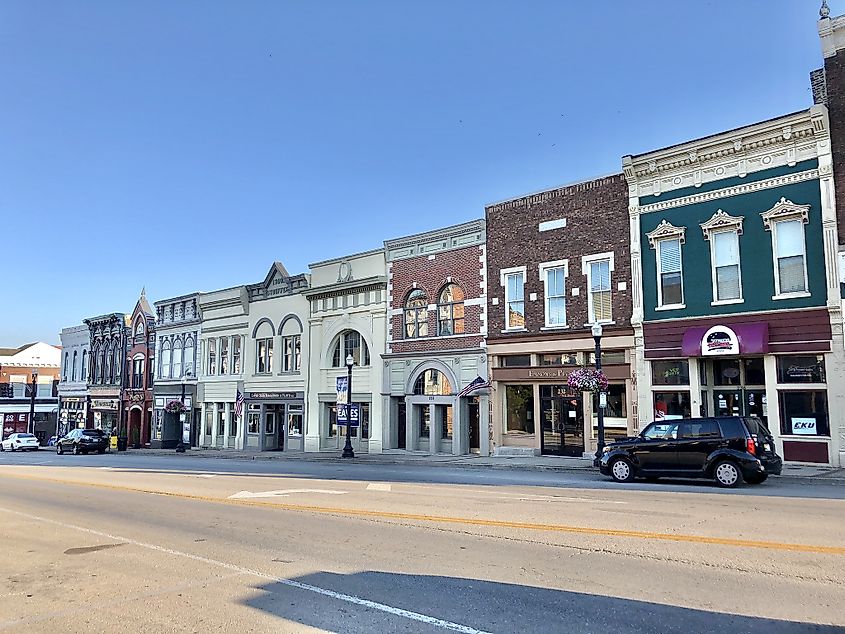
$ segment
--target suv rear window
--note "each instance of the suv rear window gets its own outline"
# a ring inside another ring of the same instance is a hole
[[[745,428],[740,418],[719,418],[717,420],[722,432],[723,437],[728,438],[741,438],[743,439],[747,437]]]
[[[768,429],[765,424],[760,418],[750,417],[745,419],[747,425],[751,434],[770,439],[772,438],[771,432]]]
[[[83,435],[89,436],[93,436],[102,437],[104,434],[102,430],[96,429],[87,429],[82,432]]]

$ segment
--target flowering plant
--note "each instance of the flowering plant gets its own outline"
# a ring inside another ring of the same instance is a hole
[[[567,384],[569,387],[579,391],[585,391],[595,393],[601,392],[607,390],[608,386],[608,380],[606,376],[602,371],[589,368],[579,368],[568,375]]]
[[[177,400],[171,400],[167,402],[164,408],[166,412],[175,413],[182,413],[188,410],[181,401]]]

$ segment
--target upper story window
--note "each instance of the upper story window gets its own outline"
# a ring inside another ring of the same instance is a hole
[[[142,388],[144,385],[144,359],[143,355],[136,355],[133,359],[133,368],[131,380],[131,384],[133,388]]]
[[[185,374],[193,376],[195,373],[194,369],[195,357],[195,345],[193,337],[190,335],[186,335],[183,351],[183,365]]]
[[[612,321],[612,304],[611,273],[614,269],[614,254],[610,252],[582,257],[582,273],[587,276],[588,298],[588,323],[607,322]]]
[[[738,303],[742,301],[742,288],[739,243],[739,237],[742,233],[742,226],[744,218],[731,216],[720,209],[706,222],[700,225],[704,235],[704,239],[710,241],[711,255],[711,268],[713,292],[713,303]]]
[[[427,309],[428,302],[426,294],[420,289],[412,290],[406,299],[404,311],[405,333],[405,338],[415,338],[428,336],[427,325],[428,312]]]
[[[809,205],[797,205],[782,197],[771,209],[761,214],[764,222],[764,227],[772,233],[772,241],[775,293],[774,299],[805,296],[809,293],[807,270],[805,234],[804,226],[809,222]]]
[[[301,335],[283,336],[283,348],[284,352],[283,363],[283,372],[296,372],[300,371],[301,365]]]
[[[168,340],[164,340],[161,349],[161,367],[160,376],[163,380],[171,377],[171,360],[172,356],[171,345]]]
[[[143,327],[143,320],[139,320],[136,325],[135,330],[135,334],[136,336],[141,335],[143,335],[144,332]]]
[[[505,290],[505,330],[516,330],[525,329],[525,312],[524,289],[526,266],[500,270],[501,282]]]
[[[220,337],[219,343],[220,357],[220,375],[229,374],[229,337]]]
[[[545,309],[545,326],[550,328],[567,326],[566,307],[566,279],[568,275],[568,260],[540,264],[540,278],[544,285]]]
[[[115,384],[115,367],[120,365],[118,354],[118,349],[113,344],[106,356],[106,367],[104,377],[104,382]]]
[[[449,395],[453,394],[452,386],[449,381],[443,373],[435,369],[429,369],[420,374],[416,380],[413,391],[414,395]]]
[[[682,246],[685,240],[685,227],[676,227],[667,221],[663,219],[655,230],[647,234],[651,248],[656,249],[656,255],[658,308],[682,308],[684,304],[683,273],[682,262]]]
[[[81,380],[87,381],[87,377],[88,367],[87,368],[88,355],[87,350],[83,350],[82,356],[81,371]]]
[[[465,331],[465,294],[461,287],[453,283],[449,283],[440,292],[438,308],[438,335],[448,335],[463,334]]]
[[[273,360],[273,337],[256,339],[256,372],[259,374],[267,374],[272,372]]]
[[[216,376],[217,365],[216,338],[211,338],[207,340],[207,361],[206,372],[208,376]]]
[[[109,374],[111,374],[111,381],[114,383],[119,383],[121,375],[123,362],[121,358],[121,348],[120,344],[115,346],[113,353],[113,372]]]
[[[72,366],[71,381],[77,381],[77,371],[78,351],[74,350],[73,357]]]
[[[69,356],[69,352],[65,352],[64,356],[63,371],[63,380],[67,382],[68,376]]]
[[[183,345],[181,339],[177,337],[173,344],[172,363],[173,378],[181,378],[183,375]]]
[[[232,374],[241,374],[241,335],[234,335],[232,339]]]
[[[337,337],[334,343],[332,357],[332,366],[337,368],[346,367],[346,357],[351,354],[355,365],[362,366],[370,366],[370,357],[368,348],[366,343],[359,333],[353,330],[346,330]]]

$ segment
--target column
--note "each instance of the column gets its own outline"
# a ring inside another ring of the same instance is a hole
[[[225,431],[223,441],[223,447],[229,447],[229,438],[231,434],[232,424],[232,417],[233,413],[232,402],[226,401],[224,405],[224,411]]]
[[[455,397],[452,403],[453,425],[452,450],[452,455],[461,455],[468,452],[468,446],[469,432],[467,423],[468,419],[467,411],[468,407],[466,399]]]
[[[542,430],[541,407],[540,384],[536,383],[532,384],[533,392],[533,413],[532,413],[534,429],[535,441],[534,454],[539,456],[542,452]]]
[[[440,443],[442,424],[437,415],[437,408],[435,403],[431,403],[428,405],[429,417],[429,453],[432,454],[438,453],[440,445]]]
[[[406,430],[406,451],[415,451],[419,449],[418,434],[418,430],[419,428],[416,419],[416,411],[409,397],[405,396],[405,400],[406,422],[405,420]]]
[[[305,348],[303,344],[303,371],[307,373],[306,382],[306,404],[304,420],[304,451],[309,452],[320,452],[322,407],[319,401],[318,394],[324,383],[320,367],[320,358],[322,351],[322,320],[316,318],[308,320],[308,335],[307,358]],[[314,304],[317,300],[311,300]]]
[[[776,362],[775,356],[767,354],[764,358],[764,366],[766,382],[766,413],[768,422],[768,426],[775,439],[779,455],[783,458],[783,443],[781,436],[780,413],[776,385],[777,381]]]
[[[210,407],[212,411],[211,439],[211,446],[217,446],[217,423],[216,416],[217,418],[216,403],[214,402],[210,403],[204,403],[204,408]]]
[[[690,391],[691,403],[691,417],[699,417],[701,414],[701,406],[702,402],[701,391],[701,379],[699,375],[699,358],[688,358],[689,368]]]

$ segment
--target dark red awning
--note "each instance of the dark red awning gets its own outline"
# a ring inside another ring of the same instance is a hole
[[[769,322],[751,322],[753,323],[731,324],[727,323],[721,324],[729,328],[736,334],[741,354],[766,354],[769,350]],[[684,356],[693,357],[702,356],[702,340],[705,334],[712,327],[695,327],[687,329],[684,333],[682,341],[682,352]]]

